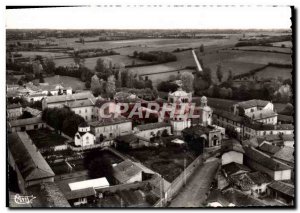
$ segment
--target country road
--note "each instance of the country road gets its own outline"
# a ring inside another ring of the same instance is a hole
[[[210,158],[202,165],[204,166],[199,167],[199,170],[195,172],[191,178],[189,179],[187,184],[171,202],[169,206],[170,207],[198,207],[202,206],[203,201],[207,200],[206,199],[206,194],[208,191],[212,182],[213,178],[215,175],[219,164],[219,160],[215,158]]]

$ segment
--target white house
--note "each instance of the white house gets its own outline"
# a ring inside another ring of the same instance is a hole
[[[94,145],[95,143],[95,136],[91,133],[90,132],[90,126],[85,123],[83,123],[78,126],[78,131],[75,135],[74,137],[74,141],[76,146],[81,146],[81,147],[85,146]]]
[[[9,120],[16,119],[22,115],[22,106],[19,104],[9,104],[11,105],[7,105],[7,117]]]

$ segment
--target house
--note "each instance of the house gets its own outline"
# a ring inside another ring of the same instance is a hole
[[[252,170],[246,166],[245,165],[234,162],[231,162],[231,163],[224,165],[222,165],[221,170],[225,176],[226,177],[228,177],[234,175],[238,175],[250,172]]]
[[[276,125],[277,123],[277,118],[278,114],[276,112],[269,110],[259,110],[261,111],[256,111],[248,113],[247,116],[253,120],[254,121],[266,124],[271,124]]]
[[[93,113],[94,107],[94,100],[89,98],[90,99],[78,100],[72,102],[68,102],[64,105],[70,108],[70,110],[84,118],[87,121],[92,121],[92,120],[94,117],[94,111]]]
[[[31,118],[23,119],[9,121],[8,124],[9,131],[13,132],[24,131],[40,129],[47,127],[45,123],[40,116],[39,117],[35,117]]]
[[[113,167],[113,175],[115,179],[117,184],[121,184],[138,182],[142,181],[142,169],[135,164],[133,163],[129,160],[126,160],[114,166]]]
[[[273,145],[268,142],[264,142],[260,144],[258,148],[261,151],[269,155],[273,155],[281,149],[279,146],[277,146]]]
[[[141,143],[140,145],[138,137],[133,134],[128,134],[130,135],[125,135],[116,137],[115,142],[117,148],[120,149],[124,150],[133,149],[141,147]]]
[[[18,184],[20,189],[22,193],[25,193],[27,187],[32,186],[38,184],[49,182],[54,182],[54,178],[55,174],[54,173],[37,148],[32,142],[26,133],[22,132],[12,133],[7,135],[8,149],[8,162],[11,167],[16,171],[18,179]]]
[[[270,197],[281,201],[288,205],[294,205],[295,197],[295,190],[294,185],[289,184],[281,181],[274,181],[268,185],[267,192]]]
[[[244,101],[233,105],[233,113],[236,115],[248,115],[252,113],[253,112],[266,110],[264,111],[274,111],[274,105],[269,101],[253,99],[253,100]]]
[[[279,161],[260,151],[252,147],[244,147],[245,153],[245,164],[254,170],[263,172],[267,174],[274,180],[290,180],[291,178],[291,173],[292,168],[289,166]]]
[[[223,195],[226,199],[229,202],[236,206],[241,207],[265,207],[266,204],[262,202],[258,199],[248,195],[244,193],[239,190],[232,188],[226,189],[228,190],[223,191]]]
[[[207,125],[209,126],[203,126],[197,125],[184,129],[182,132],[183,136],[185,137],[189,137],[193,135],[198,135],[199,137],[204,139],[205,143],[205,147],[210,147],[217,146],[221,145],[221,142],[223,137],[221,129],[217,128],[213,126]]]
[[[24,97],[27,102],[32,102],[41,101],[48,96],[47,95],[47,94],[40,92],[36,92],[38,93],[26,94]]]
[[[42,111],[40,111],[40,110],[29,107],[25,107],[24,109],[23,107],[23,112],[28,112],[29,113],[34,117],[41,116],[42,115]]]
[[[133,130],[135,135],[140,137],[142,138],[149,139],[155,136],[162,136],[160,135],[164,132],[167,132],[170,136],[171,132],[171,125],[167,123],[161,122],[157,122],[159,123],[152,123],[140,125],[136,126]]]
[[[294,139],[295,141],[294,137],[294,134],[287,134],[289,135],[285,134],[283,134],[281,135],[283,142],[284,146],[292,147],[293,149],[294,145]]]
[[[223,140],[221,144],[221,150],[222,158],[221,156],[222,161],[222,165],[224,165],[228,164],[232,162],[235,162],[239,164],[243,164],[243,154],[245,153],[243,148],[239,141],[238,141],[234,139],[230,139],[226,140]]]
[[[81,146],[81,147],[93,145],[95,144],[95,140],[96,140],[94,135],[90,132],[90,127],[89,125],[85,123],[81,123],[78,127],[78,131],[75,135],[74,138],[75,146]]]
[[[65,197],[71,205],[72,206],[76,207],[81,206],[83,206],[89,203],[93,203],[95,199],[96,195],[96,192],[94,188],[92,187],[88,188],[86,188],[78,190],[64,192]]]
[[[259,171],[255,171],[257,172],[253,172],[247,173],[247,175],[250,179],[252,182],[251,191],[251,195],[257,197],[260,195],[265,194],[267,189],[267,187],[272,181],[272,179],[267,175],[266,174]]]
[[[87,123],[89,124],[91,128],[91,132],[96,136],[96,140],[101,142],[105,140],[112,140],[116,138],[118,136],[127,135],[132,133],[132,124],[131,120],[129,120],[121,116],[119,116],[115,118],[114,117],[108,118],[102,118],[99,120]]]
[[[8,104],[6,108],[7,110],[7,119],[11,120],[16,119],[22,115],[22,108],[21,104],[17,103],[19,104]]]
[[[48,107],[51,108],[56,108],[54,107],[61,108],[65,106],[72,102],[80,101],[89,99],[94,100],[96,99],[90,91],[87,92],[84,92],[72,94],[64,95],[52,96],[48,96],[42,99],[42,108],[44,109]]]

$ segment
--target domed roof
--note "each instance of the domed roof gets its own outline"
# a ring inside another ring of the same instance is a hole
[[[89,127],[89,125],[85,122],[83,122],[79,124],[78,127]]]
[[[178,90],[170,94],[172,96],[180,97],[187,96],[188,96],[188,92],[187,94],[186,92],[181,89],[183,88],[178,88]]]
[[[206,96],[202,96],[201,98],[201,102],[207,102],[207,97]]]

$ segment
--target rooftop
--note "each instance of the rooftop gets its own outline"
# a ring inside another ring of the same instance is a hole
[[[124,117],[120,116],[119,116],[115,118],[112,115],[112,118],[100,118],[100,120],[87,123],[92,127],[96,127],[107,126],[117,124],[129,122],[131,122],[130,120]]]
[[[255,172],[247,173],[247,174],[252,181],[256,184],[258,185],[266,183],[270,183],[272,180],[269,176],[264,173],[260,172],[261,171],[257,171]]]
[[[244,153],[244,150],[242,146],[238,140],[234,139],[226,139],[228,140],[223,140],[221,144],[221,151],[222,153],[232,151],[241,152],[239,153]]]
[[[95,99],[94,95],[89,91],[88,92],[74,93],[76,94],[68,95],[62,95],[52,96],[48,96],[45,98],[47,103],[50,104],[62,102],[66,102],[79,100],[90,99]]]
[[[264,107],[269,103],[270,103],[269,101],[254,99],[252,100],[250,100],[237,103],[237,105],[245,109],[251,108],[254,107]]]
[[[29,107],[27,107],[23,109],[25,110],[23,111],[26,111],[30,113],[31,115],[36,116],[40,115],[42,112],[40,110]]]
[[[224,196],[220,190],[219,190],[213,189],[215,190],[212,190],[208,196],[206,201],[208,202],[206,203],[211,203],[216,202],[220,203],[223,207],[226,206],[228,206],[230,204]]]
[[[246,166],[242,164],[239,164],[235,162],[232,162],[228,164],[222,166],[222,170],[225,171],[223,172],[229,176],[234,175],[238,173],[244,173],[252,171]]]
[[[289,170],[292,168],[284,164],[277,160],[273,159],[267,155],[260,151],[252,147],[244,147],[245,152],[245,156],[249,159],[256,162],[269,169],[273,171],[280,171],[285,170]]]
[[[101,178],[86,180],[77,182],[69,183],[69,188],[70,186],[71,191],[84,189],[89,188],[102,188],[110,186],[106,178],[105,177],[101,177]]]
[[[258,120],[265,119],[277,116],[278,114],[273,111],[269,110],[262,110],[253,112],[247,114],[248,117],[254,120]]]
[[[257,131],[268,130],[294,130],[294,126],[291,124],[280,124],[276,125],[270,124],[265,124],[257,122],[249,122],[245,123],[245,125],[246,126]]]
[[[30,139],[26,132],[19,132],[13,133],[7,135],[9,151],[12,155],[17,166],[22,176],[26,181],[50,177],[54,177],[54,173],[37,148]]]
[[[79,100],[69,102],[68,101],[66,105],[71,108],[76,108],[85,107],[94,106],[95,102],[90,97],[89,99]]]
[[[197,126],[192,126],[188,128],[185,128],[182,132],[186,133],[187,134],[198,134],[196,135],[200,136],[204,134],[207,134],[212,131],[216,130],[221,131],[221,130],[216,128],[212,126],[205,126],[195,125]]]
[[[285,147],[282,148],[273,155],[273,157],[278,159],[281,160],[291,163],[294,163],[294,148],[285,146]]]
[[[223,110],[215,109],[214,111],[214,115],[215,114],[219,116],[223,117],[236,122],[241,123],[244,121],[244,117],[236,115],[233,114],[233,113]]]
[[[274,155],[272,154],[274,154],[280,150],[280,147],[279,147],[265,142],[261,144],[258,149],[268,154]]]
[[[43,122],[41,117],[34,117],[32,118],[22,119],[9,121],[10,128],[11,127],[23,126],[27,125],[36,124],[43,123],[45,122]]]
[[[7,109],[14,109],[22,107],[23,106],[19,103],[15,104],[9,104],[7,105]]]
[[[113,167],[114,176],[120,183],[124,183],[134,176],[142,172],[142,169],[134,164],[129,160],[125,160]]]
[[[231,203],[235,204],[235,206],[243,207],[250,206],[265,206],[265,203],[263,203],[257,199],[254,198],[241,192],[241,191],[234,189],[229,189],[225,191],[224,192],[223,194],[227,201]]]
[[[272,183],[268,185],[268,187],[275,190],[287,195],[291,197],[294,197],[295,195],[295,190],[293,185],[279,181],[273,181]]]
[[[131,144],[129,143],[137,142],[138,138],[133,134],[129,134],[129,135],[118,136],[116,139],[116,141],[118,141],[124,143]]]
[[[160,128],[172,126],[170,124],[163,122],[158,122],[156,123],[152,123],[140,125],[136,126],[137,129],[141,131],[150,130]]]

